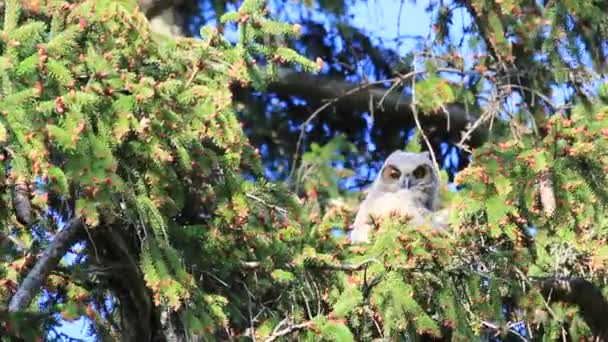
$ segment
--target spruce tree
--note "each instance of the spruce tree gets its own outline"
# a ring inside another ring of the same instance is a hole
[[[245,0],[238,11],[223,15],[222,22],[238,24],[239,42],[233,45],[215,28],[204,28],[201,39],[171,38],[152,32],[148,22],[132,1],[99,0],[29,2],[12,0],[5,2],[0,40],[0,155],[4,168],[0,205],[2,228],[0,273],[1,335],[28,340],[39,338],[61,321],[87,317],[95,334],[102,340],[331,340],[340,341],[449,339],[463,341],[485,338],[556,339],[607,338],[608,306],[605,299],[608,162],[608,104],[605,84],[600,83],[593,95],[577,92],[575,106],[558,110],[545,97],[505,121],[489,110],[481,111],[477,128],[491,132],[484,145],[472,151],[472,163],[454,179],[463,189],[454,193],[442,188],[443,205],[451,214],[443,231],[409,224],[406,218],[388,218],[377,228],[369,245],[350,246],[346,233],[356,210],[357,195],[340,186],[355,171],[335,166],[357,150],[343,134],[324,144],[312,143],[299,159],[289,184],[267,180],[259,153],[244,134],[232,96],[234,88],[251,86],[263,92],[286,67],[314,73],[322,66],[286,47],[268,43],[268,37],[297,37],[301,27],[273,20],[262,0]],[[421,115],[437,115],[461,105],[480,110],[478,86],[448,82],[443,73],[457,65],[500,90],[501,102],[515,89],[525,99],[539,94],[546,86],[567,77],[563,45],[574,51],[578,43],[565,29],[576,19],[603,29],[600,4],[560,3],[543,12],[545,23],[523,1],[472,2],[468,5],[489,53],[465,68],[453,52],[413,62],[414,74],[399,81],[412,83],[411,112],[419,129],[408,150],[428,149],[430,143],[419,121]],[[508,89],[498,81],[527,62],[523,47],[507,39],[524,33],[535,37],[523,43],[542,43],[555,69],[537,68],[541,72]],[[591,34],[575,25],[588,47],[602,48]],[[538,42],[547,28],[561,41]],[[438,25],[437,44],[441,45],[445,26]]]

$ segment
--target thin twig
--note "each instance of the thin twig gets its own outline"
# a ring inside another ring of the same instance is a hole
[[[222,285],[227,288],[231,288],[229,287],[231,286],[224,281],[218,277],[213,274],[213,273],[206,271],[202,271],[202,273],[206,274],[212,277],[213,278]]]
[[[327,102],[321,106],[310,115],[300,126],[300,131],[296,145],[294,156],[292,160],[292,164],[289,178],[293,183],[293,175],[295,171],[295,166],[299,155],[299,151],[306,131],[306,127],[324,110],[339,101],[344,97],[348,96],[365,89],[375,85],[381,84],[386,82],[388,80],[383,80],[379,81],[371,82],[362,84],[351,89],[340,96],[332,99]]]
[[[377,320],[375,319],[373,310],[370,309],[369,306],[365,306],[365,310],[366,312],[372,320],[376,329],[378,333],[381,338],[384,338],[384,335],[382,330]]]
[[[411,79],[412,84],[412,99],[410,105],[412,112],[417,128],[421,134],[426,144],[432,159],[435,168],[438,176],[440,175],[440,169],[432,146],[421,125],[418,115],[416,104],[415,77]],[[416,66],[416,60],[415,57],[412,64],[415,72]]]
[[[262,199],[250,193],[246,193],[245,196],[258,202],[266,206],[284,216],[288,214],[287,210],[281,207],[268,203]]]
[[[488,328],[489,328],[495,331],[498,336],[500,333],[501,328],[495,324],[487,321],[482,321],[481,323]],[[506,329],[511,333],[515,335],[521,339],[522,341],[527,342],[528,340],[518,332],[516,330],[512,328],[512,324],[507,324]]]
[[[402,13],[405,1],[403,0],[400,1],[400,2],[397,20],[397,36],[400,36],[401,34],[401,27],[402,19],[401,21]],[[395,50],[398,54],[402,43],[402,41],[400,38],[397,42],[397,45]]]
[[[276,330],[276,328],[270,336],[263,341],[265,342],[271,342],[276,340],[279,338],[294,332],[303,329],[308,328],[314,324],[310,321],[306,321],[308,322],[300,323],[302,324],[291,325],[284,329],[280,330]],[[282,324],[280,324],[276,327],[278,327]]]
[[[200,69],[198,65],[196,65],[193,70],[185,85],[185,88],[189,87],[190,85],[193,81],[197,74]]]
[[[552,109],[559,109],[560,107],[553,103],[550,98],[538,91],[522,85],[512,84],[506,84],[500,86],[501,89],[505,89],[509,90],[511,88],[519,89],[530,93],[534,96],[535,95],[539,97],[545,101]]]
[[[311,319],[315,316],[313,316],[309,305],[309,301],[303,289],[301,288],[300,290],[302,294],[309,319]]]
[[[346,271],[357,271],[365,269],[372,263],[381,263],[376,259],[369,259],[357,264],[329,264],[315,265],[311,265],[312,268],[326,269]]]
[[[357,271],[365,269],[369,264],[374,263],[381,263],[376,259],[368,259],[364,261],[356,264],[320,264],[313,264],[309,266],[310,268],[321,269],[333,270],[350,271]],[[241,265],[247,270],[256,270],[261,267],[261,263],[258,261],[241,261]]]
[[[406,74],[397,76],[394,81],[392,86],[387,90],[381,98],[378,104],[379,107],[382,108],[384,102],[387,97],[394,89],[405,81],[419,74],[426,72],[427,71],[413,71]]]
[[[480,116],[474,123],[469,130],[468,130],[463,134],[461,140],[455,145],[458,147],[466,151],[470,152],[470,149],[465,146],[465,142],[469,139],[474,131],[487,119],[488,113],[489,112],[486,112]]]
[[[377,106],[381,108],[385,99],[386,99],[393,89],[406,80],[419,74],[423,74],[427,72],[426,70],[419,70],[417,71],[413,71],[406,74],[387,79],[361,84],[344,92],[344,93],[329,100],[313,112],[300,126],[300,130],[292,160],[289,178],[290,182],[294,183],[294,175],[296,171],[296,165],[307,127],[322,111],[335,104],[344,98],[371,87],[389,82],[393,82],[393,84],[381,97]],[[435,69],[438,72],[442,72],[462,74],[466,74],[464,71],[456,68],[443,67]]]
[[[98,261],[100,260],[98,250],[96,245],[88,229],[89,228],[85,226],[85,229],[84,229],[86,233],[93,248],[96,259],[96,261]]]
[[[248,311],[250,323],[251,337],[254,342],[256,341],[255,334],[255,327],[252,309],[252,305],[253,306],[251,293],[245,284],[243,283],[244,286],[248,294],[247,299],[248,297]]]

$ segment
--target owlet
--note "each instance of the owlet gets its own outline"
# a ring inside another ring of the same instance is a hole
[[[439,178],[434,168],[428,152],[418,153],[395,151],[388,157],[364,200],[361,204],[357,213],[350,238],[353,243],[369,242],[369,234],[373,226],[373,220],[392,213],[410,217],[413,224],[422,224],[424,216],[438,208],[439,184]]]

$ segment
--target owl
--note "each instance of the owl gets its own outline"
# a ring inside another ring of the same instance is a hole
[[[373,219],[395,213],[401,216],[409,216],[411,224],[422,224],[426,215],[438,209],[439,201],[439,179],[428,152],[418,153],[395,151],[388,157],[364,200],[361,204],[357,213],[350,238],[353,243],[369,242],[369,234],[373,226]]]

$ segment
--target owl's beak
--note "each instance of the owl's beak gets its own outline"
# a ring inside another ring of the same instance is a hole
[[[408,189],[410,188],[411,183],[410,178],[406,176],[403,181],[403,186],[401,187]]]

